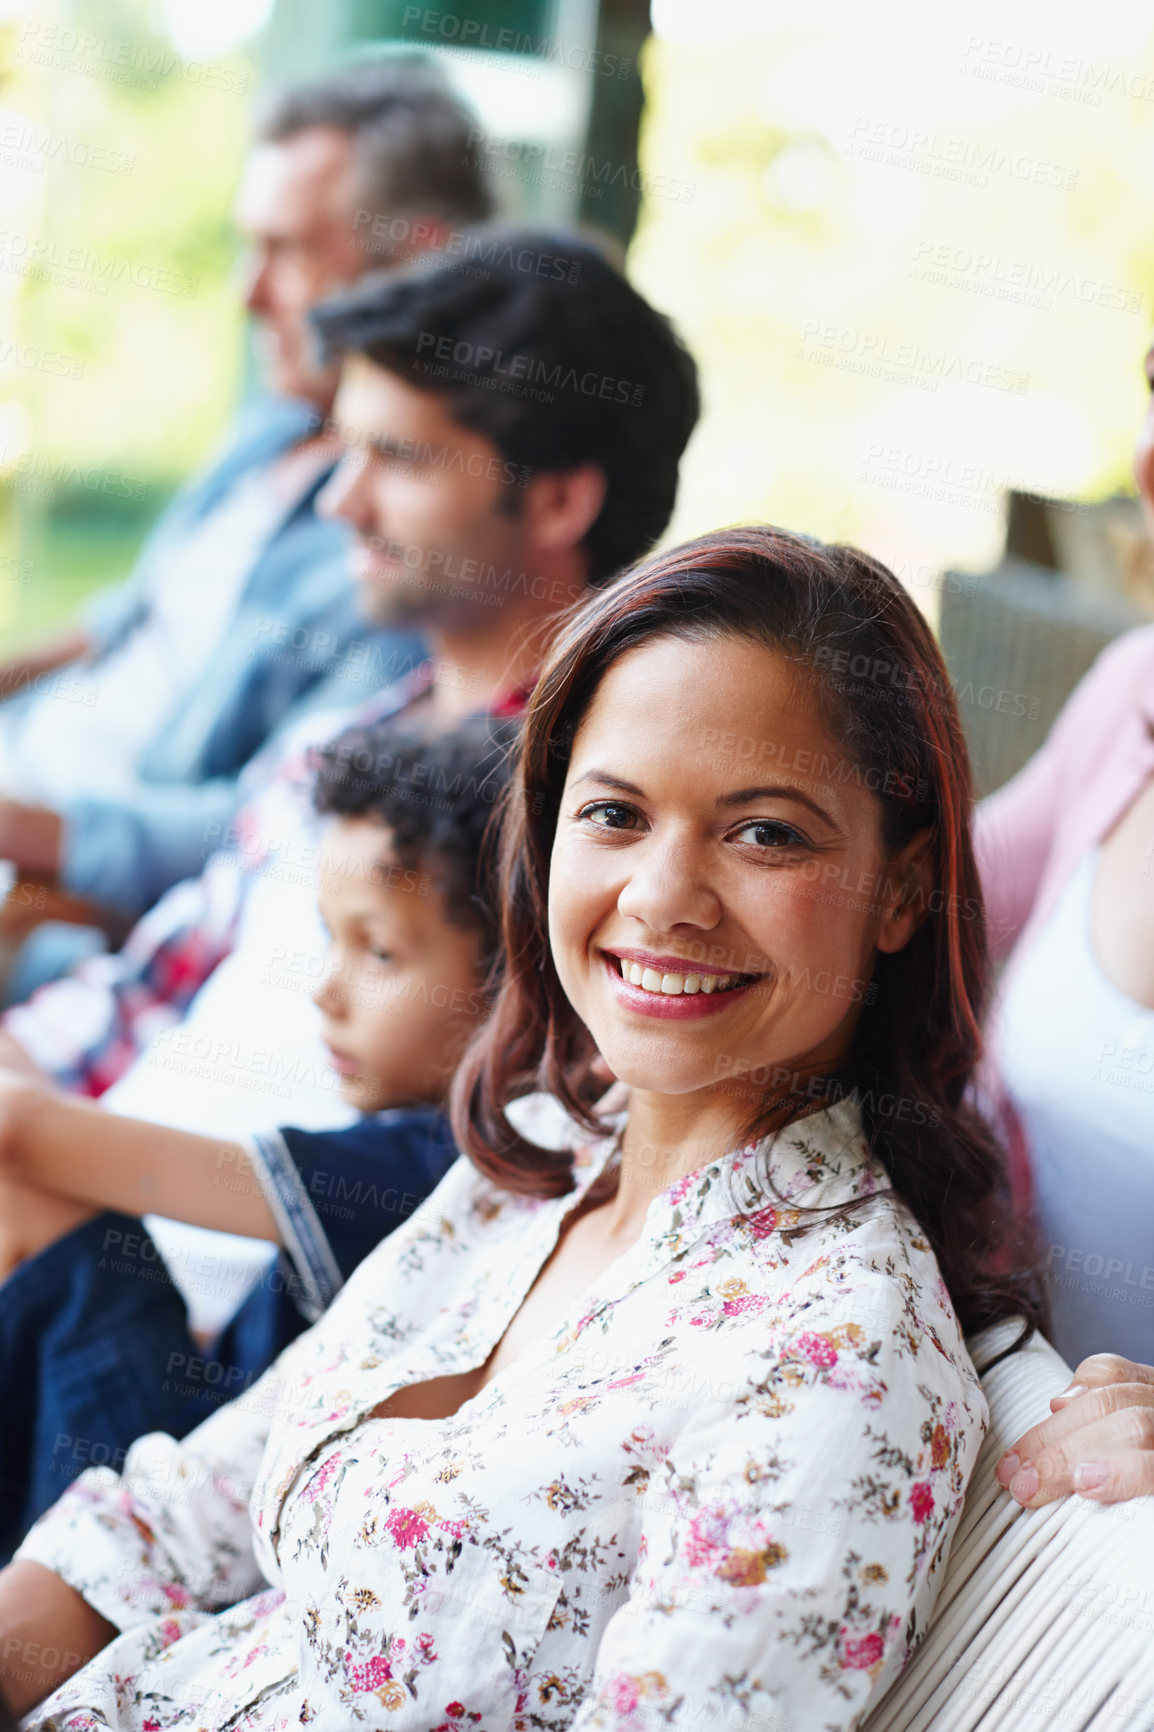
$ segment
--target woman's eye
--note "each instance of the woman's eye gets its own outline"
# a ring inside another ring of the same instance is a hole
[[[757,820],[743,826],[734,834],[734,840],[743,841],[765,851],[782,852],[805,845],[805,838],[791,826],[782,822],[770,820]]]
[[[620,830],[628,829],[635,826],[638,816],[634,808],[623,803],[605,801],[593,803],[583,808],[578,815],[579,819],[588,821],[602,828]]]
[[[387,964],[393,960],[393,956],[391,952],[371,946],[369,946],[369,954],[376,961]]]

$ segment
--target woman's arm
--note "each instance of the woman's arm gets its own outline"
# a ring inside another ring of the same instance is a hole
[[[987,911],[990,949],[996,962],[1008,954],[1029,917],[1069,797],[1079,795],[1100,772],[1102,760],[1109,757],[1112,733],[1130,721],[1150,664],[1150,627],[1139,627],[1108,644],[1066,700],[1041,747],[1010,781],[983,800],[974,813],[973,838]],[[1084,845],[1089,847],[1096,838],[1088,834]]]
[[[0,1627],[5,1635],[0,1647],[0,1688],[13,1718],[22,1716],[94,1656],[118,1633],[116,1628],[55,1573],[32,1561],[16,1561],[0,1571]]]
[[[0,1680],[15,1712],[25,1709],[86,1662],[120,1631],[184,1610],[215,1613],[250,1596],[266,1582],[256,1555],[250,1503],[269,1433],[279,1415],[291,1417],[300,1398],[298,1369],[308,1336],[288,1347],[255,1384],[219,1409],[181,1441],[157,1432],[142,1437],[129,1449],[121,1474],[106,1467],[88,1469],[34,1525],[8,1569],[0,1574]],[[43,1644],[66,1651],[45,1657]]]
[[[107,1113],[95,1104],[40,1088],[28,1079],[9,1073],[0,1080],[0,1170],[18,1181],[95,1208],[113,1208],[130,1214],[155,1213],[197,1225],[275,1241],[280,1235],[243,1145]]]
[[[855,1727],[897,1676],[916,1635],[926,1627],[983,1429],[985,1405],[951,1322],[912,1285],[910,1317],[900,1318],[896,1282],[858,1282],[852,1260],[834,1250],[839,1291],[831,1294],[828,1269],[795,1282],[783,1311],[773,1316],[751,1370],[749,1394],[724,1366],[689,1378],[691,1418],[666,1458],[652,1463],[644,1493],[641,1547],[628,1601],[610,1618],[598,1648],[594,1678],[571,1732],[690,1732],[697,1726],[737,1724],[828,1732]]]

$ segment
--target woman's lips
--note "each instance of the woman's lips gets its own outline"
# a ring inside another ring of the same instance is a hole
[[[718,973],[713,971],[692,973],[683,962],[681,972],[650,967],[639,961],[632,962],[618,953],[601,952],[618,1004],[640,1014],[663,1019],[691,1019],[705,1017],[724,1010],[731,1003],[746,996],[765,977]],[[639,984],[628,978],[626,971],[643,976]],[[670,989],[662,991],[662,982]]]

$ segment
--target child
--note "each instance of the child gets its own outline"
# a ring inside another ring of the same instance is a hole
[[[184,1433],[260,1373],[290,1339],[318,1316],[353,1269],[436,1185],[457,1156],[442,1107],[459,1056],[486,1009],[496,933],[487,883],[488,839],[514,726],[476,718],[438,737],[385,723],[345,733],[319,755],[314,803],[328,817],[319,870],[318,903],[331,939],[328,974],[314,992],[341,1092],[366,1117],[337,1133],[282,1130],[231,1144],[118,1116],[11,1075],[0,1090],[0,1278],[13,1271],[0,1290],[0,1394],[6,1407],[0,1452],[0,1554],[7,1556],[32,1521],[87,1464],[120,1464],[127,1444],[149,1430]],[[145,1212],[278,1242],[282,1250],[209,1352],[190,1337],[182,1298],[137,1216]]]

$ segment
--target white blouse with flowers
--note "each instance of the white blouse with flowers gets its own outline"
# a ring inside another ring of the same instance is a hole
[[[506,1729],[821,1729],[852,1726],[895,1676],[926,1625],[987,1413],[935,1262],[916,1225],[865,1150],[856,1105],[845,1101],[684,1177],[653,1198],[641,1238],[596,1280],[557,1328],[445,1420],[367,1417],[395,1388],[484,1364],[547,1259],[566,1211],[616,1152],[612,1140],[578,1154],[577,1191],[558,1201],[511,1198],[461,1159],[419,1211],[365,1261],[322,1319],[249,1390],[180,1442],[155,1434],[136,1443],[122,1473],[90,1469],[40,1521],[18,1554],[54,1569],[122,1632],[27,1720],[28,1727],[163,1729],[397,1728],[418,1732],[502,1732]]]

